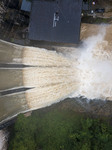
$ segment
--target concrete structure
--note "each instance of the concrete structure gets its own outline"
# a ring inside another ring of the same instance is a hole
[[[32,7],[30,23],[29,34],[29,39],[31,40],[48,41],[52,42],[71,43],[78,43],[80,39],[80,28],[81,18],[82,4],[82,0],[32,0]]]

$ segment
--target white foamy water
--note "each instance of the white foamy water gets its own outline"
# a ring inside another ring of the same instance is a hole
[[[112,44],[111,46],[109,42],[112,42],[105,39],[107,32],[108,26],[103,25],[99,27],[99,31],[97,35],[92,36],[83,41],[83,43],[82,47],[79,48],[80,54],[81,55],[77,57],[78,66],[77,64],[78,78],[80,78],[79,88],[74,93],[72,96],[73,97],[79,96],[83,96],[89,99],[107,99],[112,100]]]
[[[0,98],[0,102],[2,105],[0,111],[0,115],[1,121],[9,116],[13,116],[18,113],[23,111],[32,110],[48,106],[59,101],[64,99],[68,97],[78,97],[82,96],[88,99],[104,99],[112,100],[112,35],[112,26],[102,25],[96,26],[90,25],[86,25],[82,34],[83,40],[82,38],[83,43],[77,48],[71,47],[56,47],[57,52],[39,48],[33,47],[21,47],[10,44],[10,49],[8,49],[8,43],[1,43],[2,47],[7,55],[3,54],[1,55],[2,61],[0,62],[4,61],[10,63],[18,63],[19,58],[19,63],[32,66],[30,68],[18,69],[11,69],[3,71],[1,70],[2,75],[1,77],[1,81],[2,85],[5,81],[4,88],[1,90],[7,89],[14,88],[13,85],[24,87],[32,87],[34,88],[23,93],[13,94],[1,97]],[[88,33],[88,29],[94,27],[95,34]],[[21,102],[19,97],[23,97],[23,101]],[[10,78],[10,82],[6,83]],[[9,53],[12,56],[8,57]]]
[[[102,25],[98,27],[99,29],[97,34],[89,37],[84,40],[83,39],[83,44],[78,48],[61,48],[61,53],[62,51],[63,55],[58,54],[54,52],[48,52],[44,50],[44,51],[43,55],[42,55],[38,53],[39,61],[42,67],[42,63],[44,64],[42,68],[38,68],[38,61],[32,61],[36,66],[37,64],[37,68],[27,69],[23,71],[24,83],[24,85],[28,85],[33,86],[34,84],[35,89],[31,90],[30,92],[26,92],[26,98],[30,109],[31,108],[40,108],[61,100],[68,97],[78,97],[82,96],[87,98],[88,99],[101,99],[105,100],[106,99],[111,100],[112,98],[112,55],[110,41],[107,40],[107,31],[111,29],[111,26],[103,25]],[[24,60],[25,63],[28,62],[29,57],[26,57],[26,56],[30,56],[31,59],[31,54],[33,49],[34,48],[30,49],[30,55],[26,55]],[[52,55],[53,57],[54,58],[50,60],[46,58],[51,58]],[[47,64],[50,68],[46,68],[45,64]],[[47,59],[47,63],[46,63],[42,60],[45,58],[45,62],[46,62]],[[37,53],[36,51],[35,53],[35,57],[36,57]],[[53,67],[51,62],[54,62]],[[64,49],[64,54],[63,52]]]

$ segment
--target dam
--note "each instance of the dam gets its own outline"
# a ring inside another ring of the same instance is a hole
[[[56,46],[54,51],[41,48],[35,47],[22,46],[6,42],[1,40],[0,43],[0,124],[22,112],[25,112],[45,107],[63,100],[68,97],[78,97],[82,96],[88,99],[95,99],[112,100],[112,36],[112,25],[102,25],[82,24],[81,31],[81,37],[82,43],[77,47],[60,47]]]

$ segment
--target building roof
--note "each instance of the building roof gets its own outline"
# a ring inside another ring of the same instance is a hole
[[[21,10],[30,12],[31,10],[31,2],[26,0],[24,0],[22,1]]]
[[[48,41],[52,42],[71,43],[78,43],[80,39],[80,28],[81,18],[82,4],[82,0],[40,0],[32,0],[32,8],[30,21],[29,34],[29,39],[31,40]]]

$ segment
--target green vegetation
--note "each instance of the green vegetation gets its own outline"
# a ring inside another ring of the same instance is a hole
[[[109,124],[109,121],[100,119],[91,119],[90,117],[86,117],[86,119],[83,115],[74,113],[76,112],[65,110],[61,111],[59,110],[53,109],[49,111],[35,111],[32,115],[32,116],[26,118],[23,114],[19,115],[17,120],[12,130],[9,143],[9,147],[8,150],[112,150],[112,128]]]

